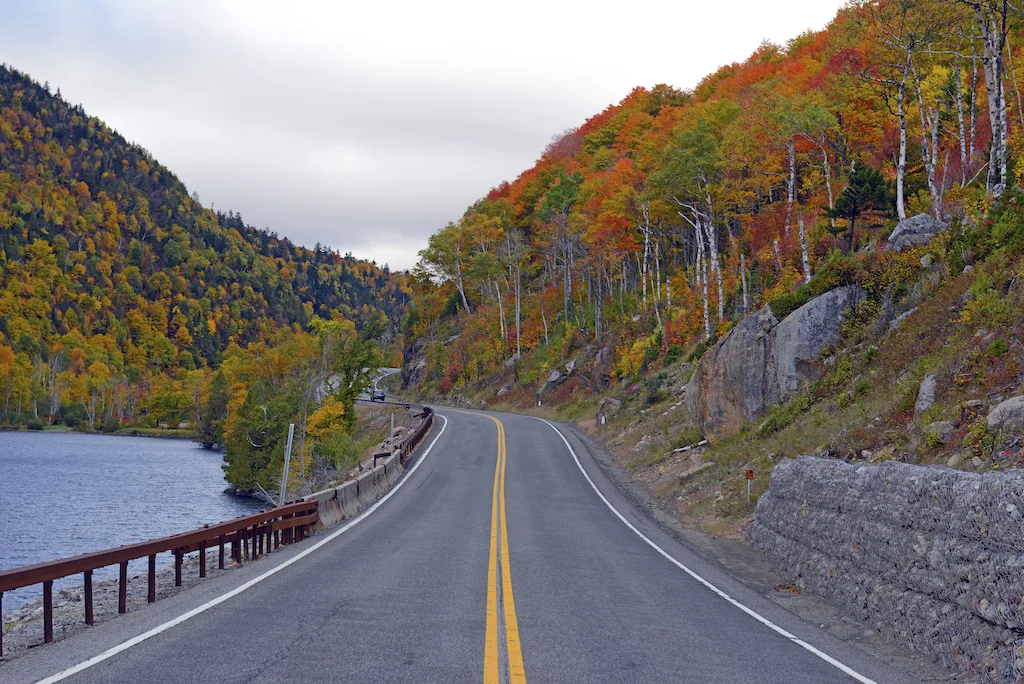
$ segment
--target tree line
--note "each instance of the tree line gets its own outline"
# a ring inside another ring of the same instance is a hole
[[[533,167],[495,188],[431,238],[414,274],[416,294],[405,321],[408,338],[423,340],[429,360],[422,388],[444,392],[499,371],[503,365],[536,350],[546,361],[520,381],[532,382],[560,355],[551,347],[591,343],[615,346],[615,374],[630,375],[648,358],[716,340],[747,312],[792,292],[822,269],[871,248],[899,220],[924,212],[945,223],[952,217],[971,226],[983,225],[987,210],[1014,192],[1014,159],[1024,115],[1015,66],[1023,61],[1018,39],[1024,14],[1005,0],[861,0],[847,4],[824,31],[804,33],[783,46],[764,42],[746,62],[725,66],[689,91],[664,85],[635,89],[624,100],[554,138]]]
[[[273,420],[285,419],[285,403],[297,401],[287,418],[306,420],[332,395],[332,412],[347,427],[355,413],[341,394],[311,388],[314,381],[345,367],[343,357],[361,338],[364,349],[398,345],[397,326],[411,293],[408,276],[317,244],[312,250],[245,223],[239,214],[208,209],[147,152],[44,85],[7,66],[0,66],[0,426],[65,424],[79,429],[113,431],[123,426],[200,428],[206,444],[229,447],[231,480],[244,488],[267,483],[265,465],[251,455],[276,445],[253,438]],[[337,461],[340,453],[334,428],[318,423],[315,452]]]

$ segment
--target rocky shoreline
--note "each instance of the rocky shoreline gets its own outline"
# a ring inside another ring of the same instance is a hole
[[[3,656],[0,660],[1,664],[23,655],[29,649],[43,644],[43,603],[41,597],[12,610],[4,612],[0,618],[0,627],[3,631]],[[173,566],[157,570],[157,601],[167,598],[209,579],[232,571],[241,566],[226,557],[225,570],[219,570],[217,554],[207,554],[207,579],[199,578],[199,554],[186,556],[183,562],[182,587],[175,587]],[[91,627],[84,623],[84,588],[81,585],[53,592],[53,630],[54,642]],[[100,624],[118,617],[118,579],[93,581],[93,604],[95,623]],[[133,612],[148,606],[148,585],[145,573],[129,574],[127,594],[127,612]],[[35,588],[41,592],[41,584]]]

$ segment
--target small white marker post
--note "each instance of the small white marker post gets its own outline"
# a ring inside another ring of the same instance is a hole
[[[754,471],[751,469],[747,469],[746,472],[747,496],[747,503],[749,508],[751,501],[751,485],[754,475]]]
[[[289,470],[290,458],[292,446],[294,430],[294,424],[290,424],[286,446],[283,473],[279,499],[279,506],[284,504],[286,492]]]

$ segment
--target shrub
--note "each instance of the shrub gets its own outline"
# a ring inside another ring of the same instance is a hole
[[[701,341],[687,357],[687,362],[697,362],[704,354],[708,350],[716,343],[717,337],[713,337],[706,341]]]
[[[664,365],[668,366],[674,363],[682,356],[683,350],[679,345],[670,345],[665,354]]]
[[[65,425],[72,428],[77,428],[83,421],[87,422],[88,416],[84,407],[80,404],[72,404],[61,407],[60,421]]]
[[[802,393],[789,402],[773,407],[765,421],[758,427],[757,434],[761,437],[766,437],[787,427],[800,415],[810,408],[813,404],[811,393]]]
[[[843,281],[843,276],[845,261],[838,259],[833,259],[814,275],[809,283],[805,283],[792,292],[777,297],[769,302],[773,314],[780,320],[798,309],[812,299],[840,285]]]
[[[29,430],[43,430],[44,426],[43,421],[37,418],[32,418],[27,421],[26,425]]]
[[[644,400],[647,405],[654,405],[664,400],[666,396],[663,390],[664,378],[659,375],[644,381],[645,392],[645,396]]]
[[[1005,249],[1012,253],[1020,252],[1024,247],[1024,209],[1020,205],[1017,197],[1012,197],[993,212],[990,236],[991,246],[996,249],[1001,248]]]
[[[674,438],[671,445],[672,450],[692,445],[702,441],[704,437],[699,427],[695,425],[688,425],[681,430]]]
[[[996,339],[989,344],[986,350],[986,355],[990,357],[1002,357],[1009,349],[1008,343],[1002,339]]]

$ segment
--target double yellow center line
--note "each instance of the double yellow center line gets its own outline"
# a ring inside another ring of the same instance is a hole
[[[511,683],[525,684],[526,680],[513,595],[505,504],[505,493],[506,447],[504,426],[500,420],[489,416],[495,423],[498,431],[498,453],[493,488],[486,616],[486,625],[483,684],[499,684],[499,643],[498,574],[500,568],[509,679]],[[500,567],[499,562],[499,545],[500,549]]]

